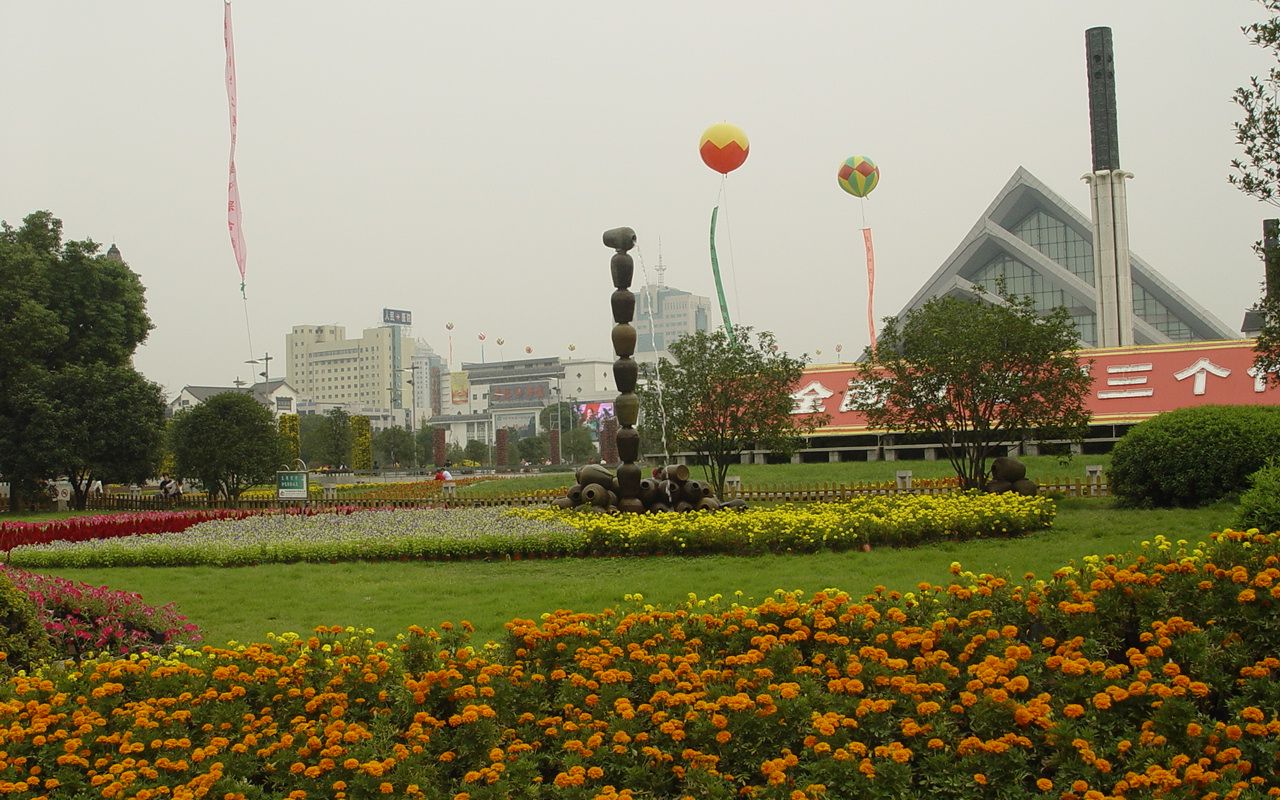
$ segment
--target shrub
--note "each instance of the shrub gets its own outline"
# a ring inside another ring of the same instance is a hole
[[[36,607],[31,598],[2,572],[0,572],[0,653],[4,654],[0,665],[0,671],[27,670],[47,660],[53,652],[48,638],[40,621]]]
[[[1145,506],[1194,506],[1211,502],[1244,489],[1247,476],[1262,467],[1280,437],[1280,407],[1228,406],[1203,406],[1168,412],[1137,425],[1116,444],[1109,473],[1112,492],[1125,504]]]
[[[79,658],[90,652],[104,652],[119,656],[156,651],[201,640],[197,628],[175,610],[172,604],[157,608],[145,604],[140,595],[56,577],[32,573],[0,565],[0,579],[28,599],[37,628],[42,628],[55,658],[70,659]]]
[[[1242,494],[1238,511],[1241,528],[1257,528],[1266,532],[1280,531],[1280,460],[1272,459],[1267,466],[1248,477],[1251,488]]]

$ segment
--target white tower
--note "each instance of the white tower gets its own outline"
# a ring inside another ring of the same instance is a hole
[[[1104,347],[1128,346],[1134,343],[1134,320],[1128,232],[1126,180],[1135,176],[1120,169],[1112,34],[1109,28],[1099,27],[1086,30],[1086,40],[1093,171],[1082,178],[1090,185],[1097,316],[1097,344]]]

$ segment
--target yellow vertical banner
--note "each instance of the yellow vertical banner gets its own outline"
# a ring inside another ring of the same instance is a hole
[[[455,371],[450,374],[451,402],[455,405],[463,405],[468,402],[469,390],[469,374],[465,371]]]

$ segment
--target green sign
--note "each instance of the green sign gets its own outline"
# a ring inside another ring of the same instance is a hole
[[[277,471],[277,499],[297,499],[306,500],[308,496],[308,473],[300,471]]]

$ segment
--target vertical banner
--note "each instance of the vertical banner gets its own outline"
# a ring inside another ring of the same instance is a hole
[[[733,329],[728,310],[719,267],[716,246],[716,225],[719,209],[718,205],[713,208],[711,219],[709,241],[710,239],[710,251],[713,274],[723,322],[726,332],[732,336]]]
[[[224,4],[224,39],[226,55],[225,77],[229,108],[230,132],[230,144],[227,219],[231,242],[237,265],[241,278],[241,288],[243,294],[246,269],[247,255],[241,223],[241,208],[235,162],[235,157],[237,138],[237,100],[236,77],[231,10],[231,2],[227,0]]]
[[[862,229],[866,259],[868,282],[867,309],[870,347],[874,350],[876,346],[876,331],[873,307],[874,285],[874,252],[872,236],[872,230],[869,226]]]
[[[450,375],[451,402],[455,405],[464,405],[468,403],[470,390],[469,383],[469,374],[465,371],[454,371]]]

